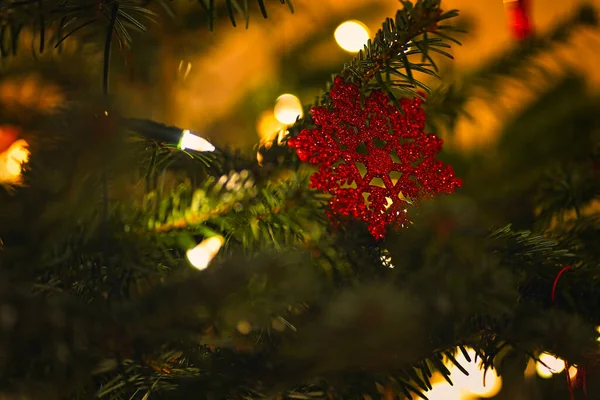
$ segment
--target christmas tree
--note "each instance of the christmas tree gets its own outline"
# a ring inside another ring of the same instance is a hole
[[[291,1],[204,0],[175,13],[172,2],[132,0],[40,0],[2,2],[0,111],[0,399],[334,399],[599,398],[597,328],[600,324],[600,219],[596,198],[600,193],[598,96],[583,77],[566,68],[548,69],[540,59],[553,48],[576,39],[581,29],[596,29],[595,8],[584,6],[547,32],[532,32],[524,1],[509,9],[518,44],[477,70],[439,81],[440,64],[452,58],[452,48],[470,33],[462,31],[458,11],[445,9],[441,0],[393,1],[399,8],[348,63],[322,82],[322,93],[302,110],[284,105],[297,99],[281,97],[279,130],[252,153],[217,145],[208,135],[165,124],[157,117],[136,114],[123,84],[133,60],[152,51],[153,41],[208,20],[207,42],[223,18],[236,27],[284,6],[294,13]],[[505,80],[540,83],[534,100],[521,110],[509,112],[499,138],[492,148],[466,153],[451,145],[457,122],[475,97],[496,96]],[[525,377],[536,364],[540,374],[556,375],[547,382]],[[178,72],[187,77],[192,65],[180,62]]]

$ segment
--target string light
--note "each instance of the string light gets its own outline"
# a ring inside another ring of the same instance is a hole
[[[441,382],[432,384],[432,389],[425,393],[429,400],[462,400],[466,398],[459,388],[454,386],[449,385],[446,381]]]
[[[302,105],[299,99],[295,96],[291,94],[283,94],[277,98],[276,103],[274,109],[274,114],[276,119],[283,124],[288,125],[295,123],[295,121],[303,116],[303,112]]]
[[[536,362],[536,371],[538,375],[542,378],[547,379],[551,377],[555,374],[559,374],[564,371],[565,365],[564,361],[550,354],[546,353],[542,353],[539,357],[539,361]]]
[[[198,136],[192,133],[188,130],[184,130],[180,139],[178,146],[181,150],[186,150],[188,149],[201,152],[211,152],[215,150],[215,147],[209,142],[205,139]]]
[[[224,238],[218,235],[206,239],[193,248],[187,251],[186,255],[190,264],[199,270],[203,270],[207,268],[210,262],[217,254],[224,243]]]
[[[168,144],[172,145],[176,144],[180,150],[191,150],[201,152],[212,152],[216,149],[210,142],[203,138],[194,134],[188,129],[183,130],[177,127],[165,125],[154,121],[149,120],[130,118],[132,119],[124,119],[123,122],[129,129],[137,134],[162,144]]]
[[[360,21],[353,20],[351,21],[346,21],[337,27],[334,33],[334,37],[338,45],[347,52],[355,53],[363,49],[364,46],[369,39],[370,34],[368,28]]]
[[[494,370],[487,370],[487,373],[476,359],[477,355],[474,349],[467,349],[467,353],[471,359],[471,363],[466,359],[461,352],[454,357],[460,365],[470,374],[466,375],[457,368],[453,363],[449,363],[449,369],[451,373],[451,378],[458,388],[460,388],[463,394],[462,398],[466,398],[475,396],[479,398],[490,398],[495,396],[500,392],[502,385],[502,380]]]

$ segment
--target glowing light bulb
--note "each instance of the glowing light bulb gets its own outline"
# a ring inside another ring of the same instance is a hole
[[[217,254],[224,243],[224,238],[218,235],[206,239],[193,248],[187,251],[186,255],[191,265],[200,270],[207,268],[210,262]]]
[[[574,366],[570,366],[568,371],[570,379],[575,379],[577,376],[578,370],[577,366],[573,365]]]
[[[432,384],[432,389],[425,393],[428,399],[433,400],[463,400],[464,397],[459,388],[451,385],[449,385],[446,381]]]
[[[546,353],[542,353],[539,357],[539,361],[536,362],[536,371],[538,375],[542,378],[546,379],[550,378],[553,374],[557,374],[561,373],[565,369],[565,365],[564,361],[550,354]]]
[[[500,392],[502,385],[502,380],[495,371],[491,370],[485,372],[479,361],[475,361],[476,357],[476,352],[472,349],[466,349],[472,362],[468,362],[466,358],[460,353],[455,357],[457,361],[469,374],[468,376],[463,373],[452,363],[449,364],[449,369],[451,372],[451,379],[463,394],[464,398],[475,396],[479,398],[488,398],[493,397]]]
[[[334,36],[337,43],[341,48],[348,52],[355,53],[363,49],[368,40],[370,35],[367,27],[362,22],[353,20],[354,21],[347,21],[338,26],[334,32]]]
[[[215,147],[209,142],[205,139],[198,136],[192,133],[188,130],[184,130],[180,139],[178,146],[182,151],[188,149],[201,152],[211,152],[215,150]]]
[[[274,114],[276,119],[283,124],[288,125],[295,123],[296,119],[303,117],[303,112],[302,105],[299,99],[295,96],[291,94],[283,94],[277,98],[276,103],[274,109]]]
[[[20,180],[22,171],[22,165],[28,161],[30,154],[28,150],[28,143],[22,139],[14,142],[11,145],[7,150],[0,154],[0,183],[18,184]]]

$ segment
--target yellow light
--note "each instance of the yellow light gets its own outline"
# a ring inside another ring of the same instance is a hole
[[[433,400],[462,400],[465,398],[458,387],[452,386],[444,381],[442,382],[432,384],[432,389],[425,393],[428,399]]]
[[[191,265],[200,270],[207,268],[210,262],[217,254],[224,243],[224,238],[221,236],[214,236],[204,240],[199,244],[193,248],[187,251],[186,255]]]
[[[568,371],[570,379],[575,379],[577,376],[578,370],[577,366],[570,366]]]
[[[370,34],[368,29],[362,22],[353,20],[354,21],[347,21],[338,26],[335,31],[334,36],[336,41],[341,48],[348,52],[355,53],[363,49],[364,46],[369,39]]]
[[[476,353],[473,349],[466,349],[471,359],[469,363],[464,356],[460,353],[455,357],[457,361],[469,374],[468,376],[463,373],[452,363],[449,364],[452,380],[455,384],[464,394],[464,396],[475,396],[479,398],[488,398],[493,397],[500,392],[502,385],[502,380],[495,371],[491,370],[485,372],[480,364],[480,360],[475,361]]]
[[[547,353],[542,353],[539,357],[539,361],[536,362],[536,370],[539,376],[545,379],[550,378],[554,374],[558,374],[564,371],[565,365],[564,361]]]
[[[211,152],[215,150],[215,147],[211,143],[204,139],[192,133],[188,130],[183,130],[181,138],[178,147],[182,150],[190,149],[191,150],[203,152]]]
[[[295,123],[295,121],[303,116],[303,112],[302,105],[299,99],[295,96],[291,94],[283,94],[277,98],[276,103],[274,109],[274,114],[276,119],[283,124],[288,125]]]
[[[470,393],[480,398],[490,398],[496,396],[500,392],[502,385],[502,379],[492,370],[488,370],[484,377],[483,371],[480,370],[478,374],[472,374],[471,378],[468,382],[467,388]]]
[[[22,165],[28,161],[30,153],[28,150],[28,143],[22,139],[14,142],[7,150],[0,154],[0,183],[16,184],[20,181],[22,170]]]
[[[260,115],[258,119],[256,128],[262,143],[266,144],[272,142],[277,136],[280,132],[285,131],[286,125],[278,120],[275,116],[273,110],[267,110]],[[295,122],[295,116],[294,119]]]

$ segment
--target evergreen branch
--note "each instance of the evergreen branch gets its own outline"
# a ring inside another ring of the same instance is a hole
[[[418,89],[430,93],[430,88],[415,77],[415,72],[437,77],[437,67],[431,55],[432,52],[451,58],[451,54],[439,48],[450,48],[449,42],[460,43],[455,39],[439,31],[442,30],[454,30],[449,26],[438,26],[441,21],[457,17],[459,12],[455,10],[444,12],[441,8],[441,0],[417,0],[414,4],[406,0],[401,0],[403,8],[398,10],[394,19],[388,17],[383,25],[353,60],[344,65],[340,75],[348,81],[358,84],[364,91],[383,90],[399,109],[398,98],[402,96],[420,96]],[[299,120],[290,130],[292,137],[301,130],[312,126],[312,113],[304,113],[305,117]],[[330,103],[329,92],[333,79],[325,85],[327,92],[318,98],[313,106],[326,105]],[[422,62],[418,63],[412,62],[409,57],[421,55]],[[432,37],[435,33],[439,37]]]
[[[99,37],[106,34],[103,29],[108,21],[109,25],[114,25],[115,34],[124,48],[131,46],[132,39],[129,29],[134,29],[141,32],[147,31],[146,21],[154,22],[159,15],[150,7],[157,2],[169,17],[173,17],[174,13],[170,5],[163,0],[151,0],[147,1],[135,0],[29,0],[3,2],[0,7],[2,23],[0,30],[0,57],[16,56],[19,46],[19,36],[23,29],[31,28],[36,33],[33,40],[39,40],[38,52],[42,53],[48,43],[57,48],[61,43],[84,27],[90,27],[92,32]],[[251,0],[198,0],[199,4],[206,14],[208,26],[212,30],[223,8],[227,7],[229,19],[236,26],[235,14],[240,14],[248,26],[251,14],[250,9]],[[262,0],[256,0],[263,18],[267,18],[267,8]],[[117,19],[111,23],[110,10],[114,7],[118,8]],[[292,0],[281,0],[280,3],[287,5],[290,11],[294,11]],[[67,25],[77,27],[72,29],[65,35],[64,30]],[[56,39],[49,43],[47,36]]]
[[[249,8],[251,0],[224,0],[215,2],[215,0],[197,0],[206,14],[209,27],[211,31],[214,30],[215,21],[219,12],[224,6],[233,27],[237,27],[236,14],[240,14],[246,25],[248,27],[250,16]],[[260,10],[260,13],[264,19],[268,18],[267,8],[263,0],[256,0]],[[294,13],[294,8],[291,0],[280,0],[280,3],[287,5],[291,13]]]
[[[372,40],[358,53],[357,57],[343,67],[342,73],[343,77],[358,84],[368,90],[379,89],[385,90],[386,87],[394,86],[401,90],[414,94],[414,89],[420,87],[428,91],[414,76],[414,71],[436,76],[436,67],[429,53],[435,47],[450,47],[445,41],[454,41],[451,37],[432,38],[427,34],[434,34],[439,31],[438,22],[458,16],[458,12],[454,10],[443,12],[439,0],[418,0],[414,5],[407,1],[402,1],[403,8],[398,11],[394,19],[388,18]],[[426,64],[419,64],[409,61],[408,55],[421,55],[423,60],[431,60]],[[401,78],[402,83],[409,84],[400,86],[389,75],[395,75]],[[448,53],[438,50],[441,55],[452,57]],[[391,98],[396,99],[396,95]]]
[[[176,230],[184,230],[191,233],[215,229],[230,240],[242,245],[247,251],[253,248],[259,243],[267,243],[278,248],[284,245],[294,245],[302,242],[306,232],[316,228],[315,224],[320,225],[322,230],[327,224],[321,209],[325,201],[318,193],[300,188],[306,187],[302,178],[275,183],[269,181],[258,187],[250,173],[245,170],[239,173],[233,172],[216,180],[211,179],[201,188],[191,191],[189,185],[183,184],[167,197],[162,199],[156,192],[146,196],[144,211],[153,217],[141,224],[158,233]],[[315,217],[320,214],[321,218]]]
[[[147,195],[144,201],[144,212],[150,212],[151,217],[144,225],[157,232],[164,232],[179,229],[191,228],[204,223],[210,219],[228,212],[232,210],[236,204],[240,204],[246,199],[254,199],[257,195],[257,190],[254,185],[254,180],[246,170],[240,173],[232,172],[228,175],[223,175],[215,183],[214,179],[209,179],[204,188],[196,189],[192,195],[189,185],[181,185],[165,199],[161,199],[159,194],[155,192]]]
[[[560,247],[559,243],[554,240],[533,233],[529,231],[512,231],[510,224],[493,232],[490,236],[491,241],[489,245],[489,249],[500,256],[503,264],[514,266],[520,269],[524,266],[540,266],[542,269],[552,265],[556,268],[562,268],[566,263],[575,262],[575,255],[568,250]]]

